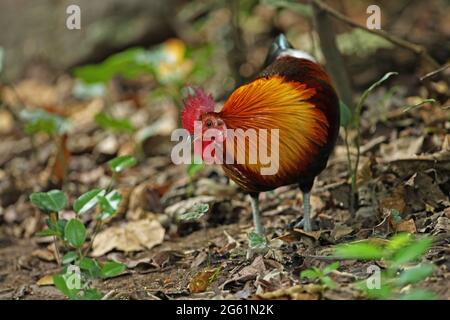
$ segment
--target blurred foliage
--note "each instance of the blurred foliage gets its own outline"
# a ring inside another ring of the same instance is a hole
[[[20,117],[25,123],[25,130],[27,134],[32,135],[39,133],[45,133],[51,135],[60,135],[66,132],[70,126],[69,121],[65,118],[55,114],[53,114],[43,110],[25,110],[20,111]]]
[[[386,241],[365,240],[336,246],[334,250],[334,254],[337,258],[344,259],[350,259],[370,261],[385,261],[386,267],[379,275],[379,287],[370,287],[366,280],[360,282],[355,285],[362,291],[370,298],[381,299],[436,299],[435,293],[419,289],[411,289],[404,293],[402,289],[406,286],[417,284],[429,276],[433,274],[436,269],[433,263],[422,263],[416,264],[426,253],[429,249],[432,243],[431,237],[416,238],[408,233],[402,233],[392,237],[390,240]],[[377,276],[376,274],[370,277]]]
[[[156,89],[152,91],[153,97],[170,95],[178,104],[182,87],[188,82],[203,82],[214,74],[214,69],[209,67],[207,64],[213,53],[213,45],[207,45],[197,48],[190,48],[186,47],[185,43],[178,39],[169,39],[163,43],[149,50],[142,48],[131,48],[111,56],[101,63],[83,66],[75,69],[74,74],[78,82],[73,92],[79,97],[89,97],[98,96],[104,93],[104,85],[110,81],[116,76],[121,76],[127,79],[132,79],[142,75],[151,75],[158,85]]]
[[[103,112],[101,112],[95,115],[95,122],[101,127],[106,130],[111,130],[115,132],[120,132],[131,133],[136,130],[135,129],[133,125],[129,119],[125,118],[121,119],[110,116]]]
[[[388,49],[393,47],[393,44],[386,40],[378,36],[361,29],[354,29],[349,32],[337,35],[337,42],[340,52],[346,55],[354,55],[364,57],[370,55],[374,53],[379,49],[384,48]]]
[[[301,272],[300,277],[302,279],[317,280],[326,288],[332,289],[336,288],[336,283],[331,278],[329,275],[333,271],[338,269],[340,265],[339,262],[335,262],[331,264],[330,264],[322,269],[315,267],[305,270]]]
[[[313,14],[313,12],[312,8],[310,4],[306,4],[300,3],[296,0],[262,0],[261,3],[269,5],[278,8],[282,9],[286,8],[291,10],[302,15],[303,16],[308,18],[312,18]]]

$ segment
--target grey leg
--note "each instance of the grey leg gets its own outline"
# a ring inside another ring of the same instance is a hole
[[[250,195],[251,206],[252,208],[253,222],[254,224],[255,232],[261,235],[265,234],[264,233],[263,227],[261,223],[261,220],[259,208],[259,202],[258,198],[259,194],[255,194],[257,195]]]
[[[304,212],[304,231],[309,232],[313,231],[312,230],[310,212],[310,193],[308,192],[303,192]]]
[[[293,227],[298,228],[303,227],[304,231],[309,232],[313,231],[312,230],[311,220],[310,213],[310,193],[308,192],[303,192],[303,196],[304,214],[303,219]]]

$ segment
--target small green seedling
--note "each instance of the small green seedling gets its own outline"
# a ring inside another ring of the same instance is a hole
[[[108,164],[110,168],[113,172],[118,173],[122,171],[127,168],[134,167],[137,163],[137,161],[135,157],[131,156],[120,156],[108,161]]]
[[[250,232],[248,235],[249,247],[254,250],[267,248],[268,244],[267,240],[265,236],[257,233],[255,232]]]
[[[431,275],[435,272],[436,268],[432,263],[424,262],[418,263],[426,253],[432,244],[432,239],[428,237],[420,238],[415,238],[407,233],[403,233],[394,236],[390,240],[381,243],[368,240],[339,245],[334,249],[334,254],[337,258],[368,261],[384,261],[386,268],[381,272],[375,273],[367,279],[356,284],[356,285],[364,294],[370,298],[381,299],[432,299],[436,298],[435,294],[429,291],[418,289],[411,289],[407,293],[403,293],[403,289],[407,286],[411,286],[417,284]],[[369,285],[369,281],[373,281],[379,285]],[[374,265],[377,270],[380,268]]]
[[[33,193],[30,197],[30,201],[50,217],[46,221],[48,228],[38,233],[38,236],[54,236],[58,264],[63,266],[62,273],[54,275],[53,280],[56,287],[70,299],[99,299],[103,297],[102,293],[90,287],[92,280],[99,278],[110,278],[121,274],[127,266],[112,260],[102,264],[91,258],[87,257],[88,252],[96,236],[104,221],[116,215],[120,205],[122,197],[117,190],[106,190],[97,188],[84,193],[73,202],[73,210],[76,214],[75,218],[68,220],[58,218],[59,214],[66,206],[68,202],[67,197],[64,192],[57,190]],[[109,163],[111,170],[116,173],[136,164],[136,159],[130,155],[113,159]],[[96,224],[92,236],[88,236],[87,229],[79,217],[90,211],[97,206]],[[58,246],[58,242],[62,242],[65,255],[60,259]],[[89,237],[90,242],[86,241]]]
[[[339,262],[335,262],[331,264],[330,264],[321,270],[320,268],[314,267],[310,269],[305,270],[301,272],[300,277],[302,279],[307,279],[320,282],[323,287],[327,288],[332,289],[336,288],[336,283],[331,278],[329,275],[331,272],[338,269],[340,265]]]

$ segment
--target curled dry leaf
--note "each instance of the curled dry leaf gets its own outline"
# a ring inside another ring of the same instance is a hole
[[[191,293],[198,293],[206,291],[206,290],[209,285],[214,279],[220,270],[220,267],[216,268],[202,271],[195,276],[194,277],[189,284],[189,289]]]
[[[138,220],[144,218],[148,212],[155,213],[159,213],[163,211],[160,199],[159,193],[153,189],[152,185],[147,182],[144,182],[135,187],[131,192],[128,210],[126,215],[129,220]]]
[[[155,246],[162,243],[165,234],[165,230],[157,220],[144,219],[127,223],[121,226],[117,226],[111,227],[99,233],[95,239],[94,238],[92,256],[97,257],[102,255],[114,249],[127,252],[134,251],[139,251],[145,249],[150,249]]]

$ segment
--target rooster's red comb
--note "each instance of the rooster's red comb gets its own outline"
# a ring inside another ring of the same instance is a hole
[[[203,89],[199,88],[194,88],[194,94],[190,95],[183,101],[184,107],[182,114],[182,124],[183,128],[187,130],[192,134],[194,133],[194,122],[200,120],[200,118],[203,113],[212,112],[214,111],[214,102],[212,96],[205,93]]]

